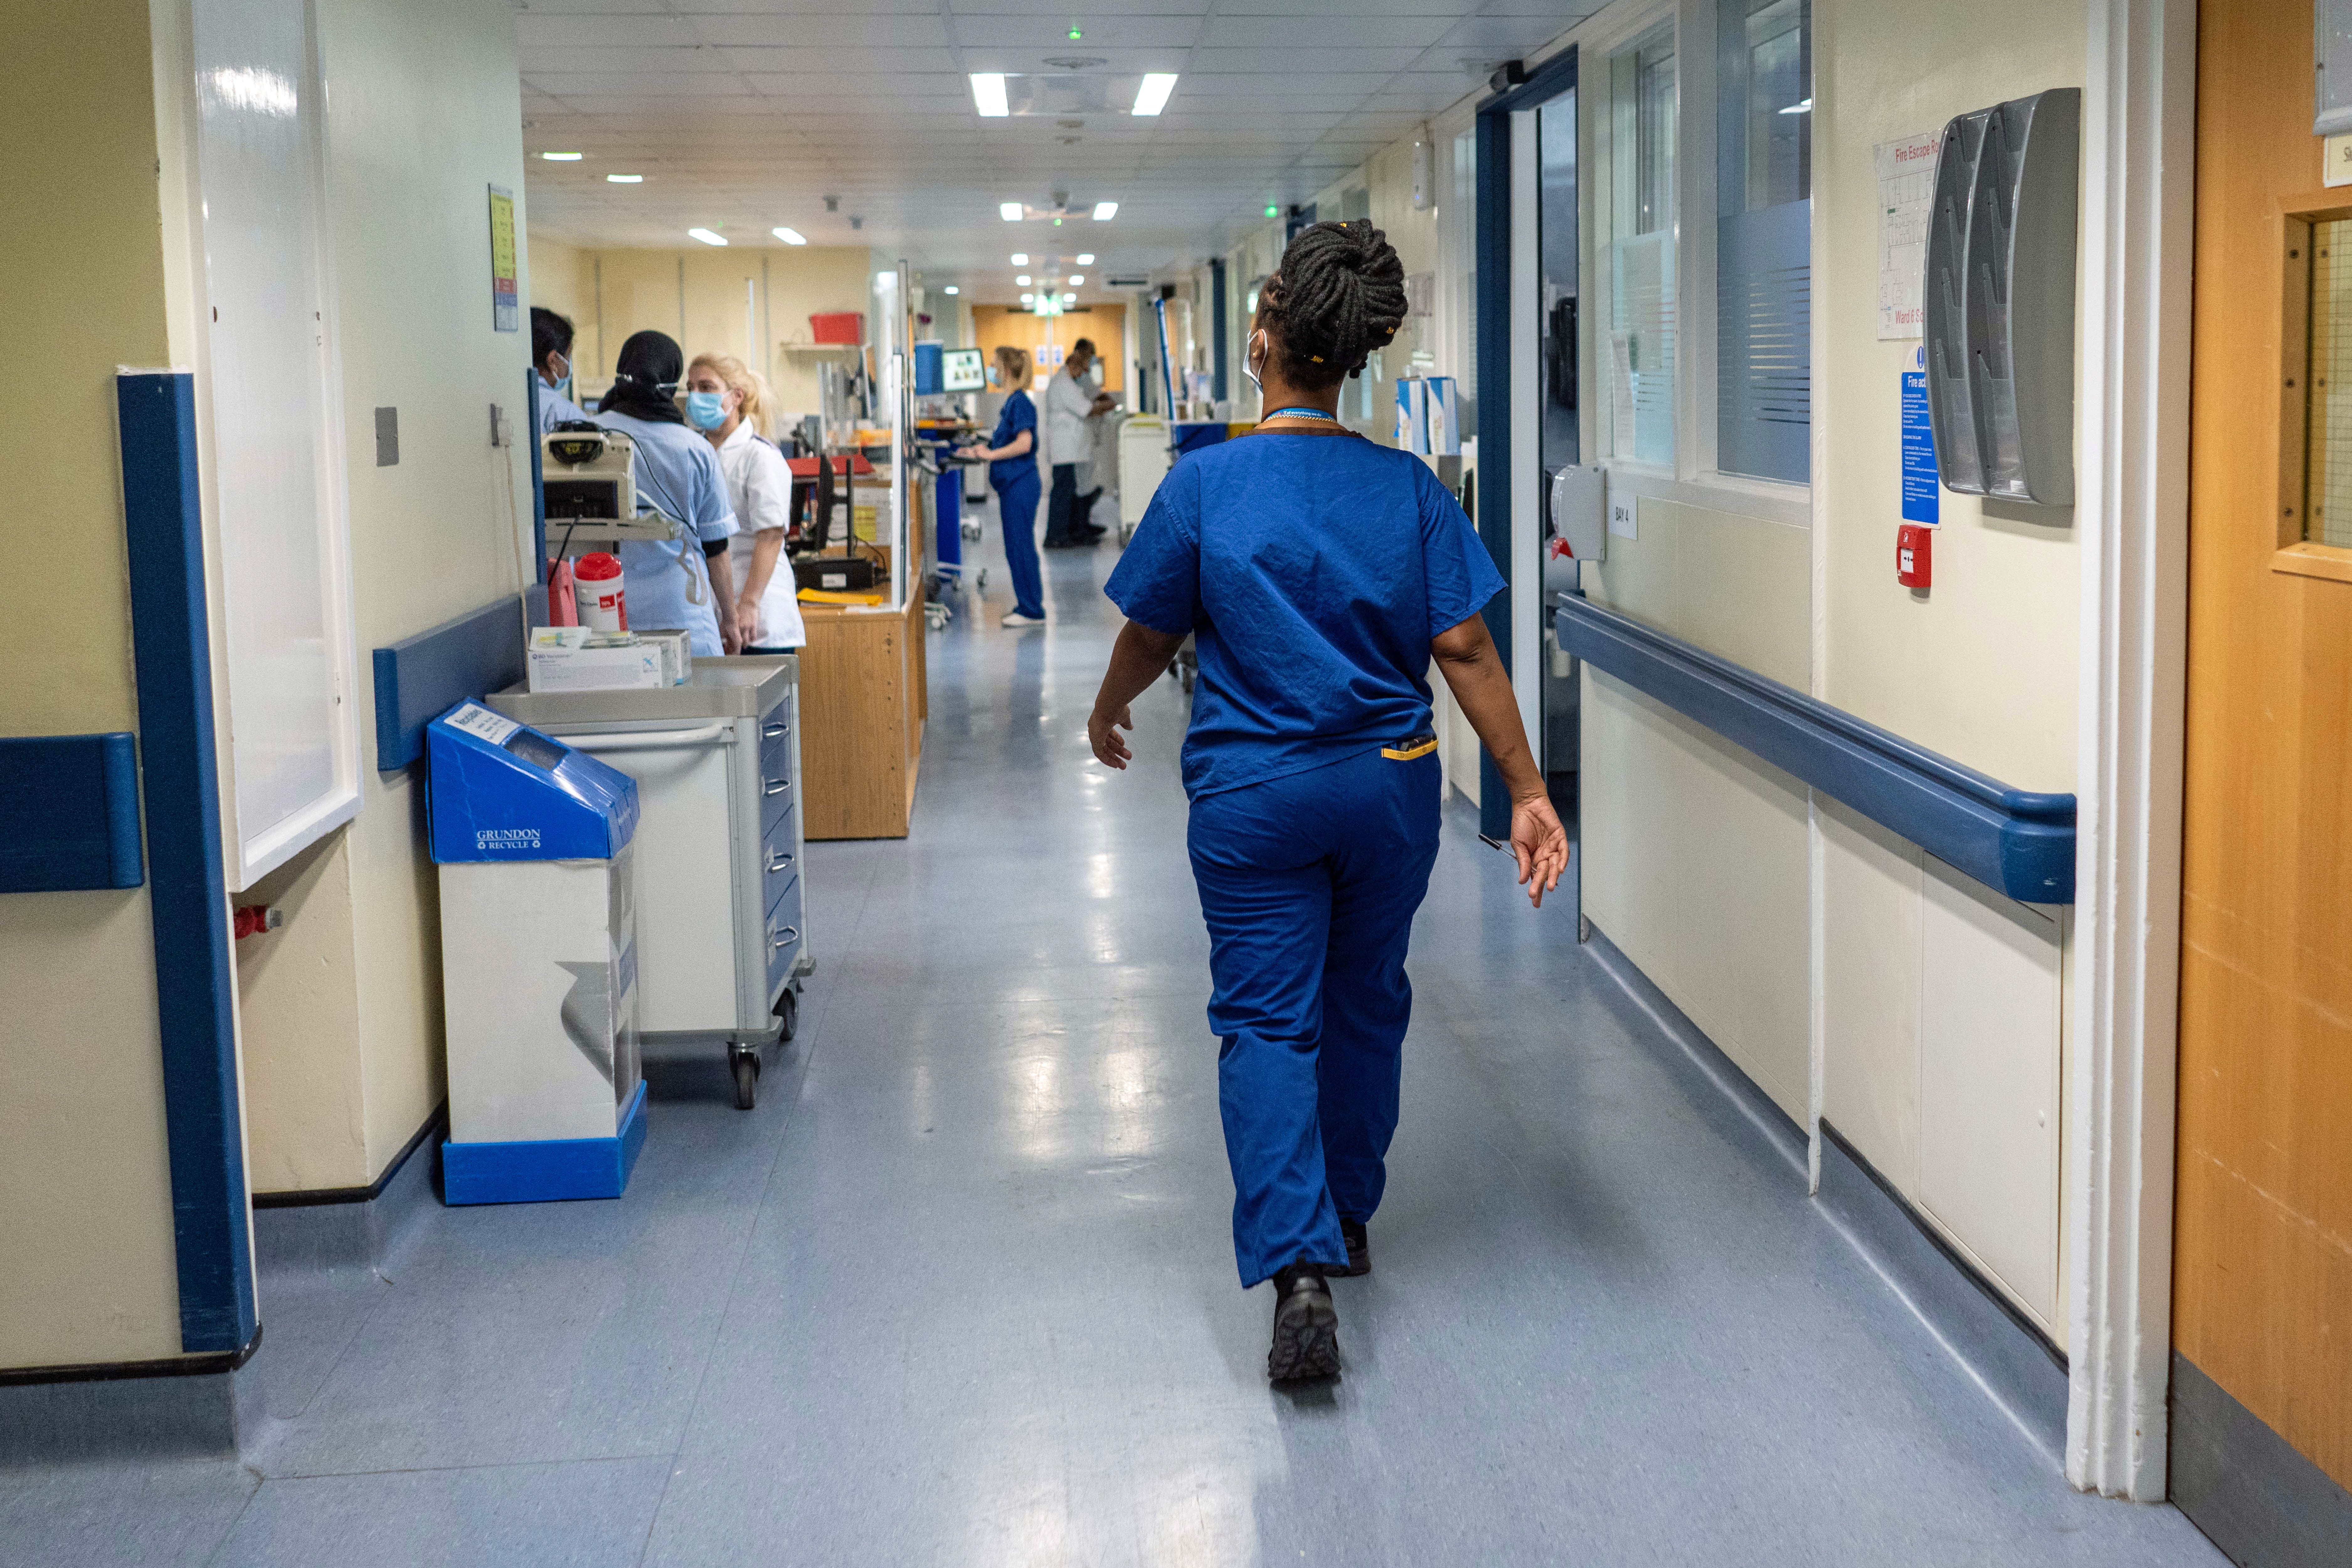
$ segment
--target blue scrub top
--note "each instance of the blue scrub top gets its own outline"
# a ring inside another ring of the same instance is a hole
[[[1032,433],[1031,450],[1018,457],[990,462],[991,485],[1001,488],[1035,475],[1037,414],[1034,404],[1025,391],[1015,391],[1006,400],[989,446],[997,449],[1010,443],[1022,429]]]
[[[1185,456],[1164,479],[1105,590],[1130,619],[1167,634],[1196,633],[1200,679],[1181,763],[1191,799],[1322,766],[1425,732],[1433,721],[1427,674],[1433,637],[1475,615],[1506,584],[1462,508],[1419,458],[1349,436],[1254,434]]]
[[[535,374],[532,379],[535,395],[535,435],[543,436],[558,422],[584,420],[590,417],[586,413]]]
[[[636,483],[645,497],[663,511],[691,525],[686,535],[667,544],[628,542],[620,550],[628,620],[632,628],[688,630],[693,653],[714,658],[723,650],[701,542],[719,542],[739,531],[714,447],[702,436],[681,424],[650,422],[614,411],[593,416],[598,426],[630,435],[635,443]],[[561,543],[560,524],[550,523],[551,539]]]

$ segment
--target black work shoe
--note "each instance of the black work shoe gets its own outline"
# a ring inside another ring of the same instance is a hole
[[[1334,1376],[1339,1372],[1336,1310],[1319,1266],[1300,1261],[1279,1270],[1274,1277],[1276,1301],[1267,1370],[1270,1381],[1282,1382]]]
[[[1322,1272],[1328,1277],[1353,1278],[1368,1274],[1370,1268],[1368,1232],[1364,1223],[1342,1217],[1339,1221],[1349,1260],[1345,1268],[1323,1267]]]

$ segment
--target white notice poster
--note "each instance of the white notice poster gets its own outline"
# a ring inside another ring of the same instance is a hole
[[[1882,215],[1879,291],[1881,340],[1916,338],[1923,334],[1923,279],[1928,220],[1933,200],[1936,162],[1941,132],[1928,132],[1874,147]]]

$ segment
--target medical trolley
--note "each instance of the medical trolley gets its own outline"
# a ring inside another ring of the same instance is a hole
[[[640,1035],[650,1044],[722,1041],[728,1051],[740,1109],[755,1104],[762,1046],[793,1037],[802,980],[812,969],[803,888],[797,655],[696,658],[687,683],[666,688],[532,693],[519,686],[488,696],[488,705],[628,774],[637,781],[641,813],[635,841]]]

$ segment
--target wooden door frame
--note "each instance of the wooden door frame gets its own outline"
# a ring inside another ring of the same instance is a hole
[[[2084,108],[2081,437],[2077,882],[2065,1135],[2070,1382],[2066,1476],[2077,1488],[2147,1502],[2166,1496],[2175,1144],[2186,658],[2189,416],[2197,25],[2195,0],[2091,0]]]

